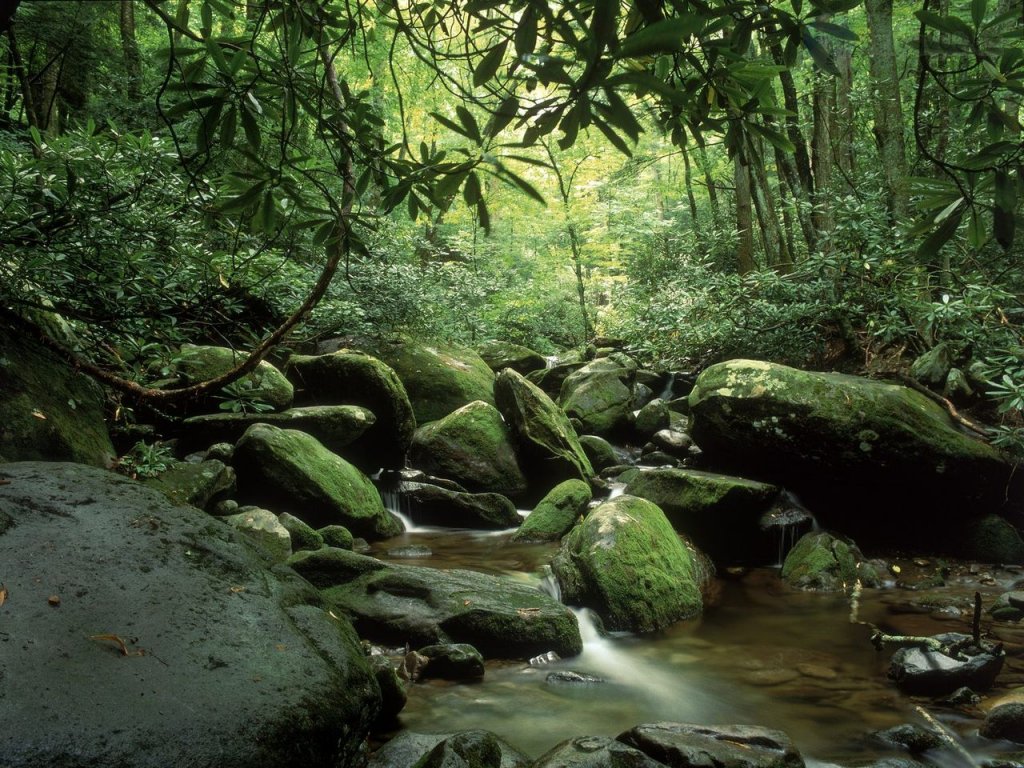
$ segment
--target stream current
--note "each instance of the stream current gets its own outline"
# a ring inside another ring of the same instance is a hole
[[[755,724],[787,732],[810,766],[856,765],[887,756],[908,756],[906,752],[871,738],[870,733],[907,723],[942,731],[957,744],[919,757],[926,765],[967,766],[1011,749],[976,736],[983,710],[943,705],[902,695],[885,676],[891,651],[877,652],[869,641],[870,627],[851,622],[851,604],[844,595],[802,592],[783,586],[777,567],[748,569],[721,574],[713,582],[703,616],[652,634],[601,636],[586,610],[576,610],[585,643],[582,655],[564,660],[526,662],[488,661],[484,680],[472,684],[424,680],[408,687],[409,700],[399,719],[402,728],[427,734],[479,728],[492,731],[535,758],[565,739],[585,735],[613,736],[643,722],[673,721],[703,724]],[[1020,570],[951,563],[944,586],[928,588],[912,582],[915,572],[924,583],[945,561],[901,560],[902,583],[862,592],[856,617],[892,633],[928,635],[948,631],[970,631],[974,590],[981,590],[985,606],[1023,577]],[[370,554],[388,561],[432,567],[469,569],[529,582],[552,592],[547,567],[558,545],[511,543],[511,533],[413,527],[398,537],[374,545]],[[987,694],[988,703],[1024,683],[1024,631],[1014,625],[992,623],[986,614],[982,626],[1007,646],[1007,661],[994,689]],[[600,678],[604,682],[562,683],[548,681],[549,673],[567,670]]]

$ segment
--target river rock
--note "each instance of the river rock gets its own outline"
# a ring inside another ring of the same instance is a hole
[[[609,467],[617,465],[620,460],[611,444],[603,438],[595,435],[579,435],[579,441],[594,470],[599,473]]]
[[[316,550],[321,548],[325,543],[322,535],[300,519],[286,512],[279,515],[279,523],[289,532],[293,550]]]
[[[174,360],[172,374],[175,378],[171,386],[186,386],[216,377],[231,370],[248,357],[247,353],[224,347],[183,344]],[[256,369],[219,392],[222,399],[238,399],[240,393],[244,395],[243,399],[265,404],[275,411],[283,411],[290,407],[293,401],[293,387],[281,371],[264,359]]]
[[[240,507],[237,513],[219,518],[225,523],[236,529],[261,548],[275,561],[282,562],[288,559],[292,553],[291,535],[273,512],[257,507]]]
[[[76,371],[55,355],[7,326],[0,324],[0,463],[31,460],[71,461],[102,467],[113,466],[115,451],[110,439],[104,417],[103,391],[88,377]]]
[[[708,726],[666,722],[639,725],[619,735],[616,739],[638,749],[663,764],[683,768],[696,768],[700,766],[719,766],[731,768],[804,768],[804,761],[787,735],[780,731],[757,726],[739,725]]]
[[[382,361],[370,355],[350,350],[341,350],[331,354],[313,356],[293,355],[286,366],[286,373],[296,385],[300,402],[327,405],[342,403],[366,408],[374,414],[376,420],[347,452],[356,464],[367,471],[376,471],[379,467],[400,468],[404,466],[405,455],[411,443],[417,423],[408,393],[398,373]]]
[[[237,444],[233,460],[238,474],[240,500],[252,500],[271,507],[280,512],[288,511],[313,526],[343,524],[355,535],[370,539],[388,538],[402,532],[401,523],[384,508],[377,490],[369,479],[353,466],[327,449],[313,437],[297,430],[287,430],[265,424],[256,424],[249,428]]]
[[[997,653],[968,648],[964,651],[968,656],[967,660],[957,660],[937,651],[907,646],[896,651],[891,660],[888,675],[902,691],[913,695],[944,696],[964,686],[976,691],[984,691],[989,689],[1002,668],[1005,654],[1001,650]],[[956,633],[944,633],[934,637],[941,642],[946,643],[967,639],[967,635]]]
[[[562,384],[558,402],[569,417],[580,421],[583,432],[602,436],[621,435],[626,433],[631,425],[632,412],[634,407],[633,390],[636,368],[620,364],[608,358],[603,358],[594,361],[569,375]]]
[[[692,439],[684,431],[672,428],[659,430],[651,436],[651,442],[664,452],[679,459],[685,459],[689,457],[690,450],[693,444]]]
[[[368,768],[424,768],[427,759],[451,758],[450,762],[429,763],[437,768],[528,768],[532,763],[531,759],[504,740],[492,733],[478,730],[461,732],[454,734],[421,734],[405,730],[382,747],[371,757]],[[435,757],[432,751],[441,746],[443,751]],[[498,759],[495,763],[493,746],[497,747]]]
[[[472,645],[461,643],[437,644],[421,647],[417,652],[429,660],[422,670],[421,678],[436,678],[456,681],[465,680],[476,680],[484,677],[485,672],[483,656]]]
[[[866,559],[853,542],[836,537],[824,531],[805,533],[787,555],[782,568],[781,577],[787,584],[798,589],[831,592],[850,592],[858,581],[865,587],[872,588],[880,586],[881,580],[877,571]]]
[[[211,459],[199,462],[174,462],[165,470],[155,477],[146,479],[145,483],[158,490],[175,504],[188,504],[207,511],[218,501],[233,492],[236,486],[236,476],[234,470],[218,460]]]
[[[525,376],[533,371],[545,369],[547,362],[544,356],[524,346],[505,341],[489,340],[478,345],[476,351],[494,373],[498,373],[506,368],[510,368]]]
[[[386,563],[344,550],[325,548],[317,552],[304,552],[295,554],[289,563],[302,575],[322,590],[327,602],[350,615],[361,636],[383,643],[416,647],[440,643],[470,643],[487,658],[513,658],[525,660],[551,650],[564,657],[579,654],[583,648],[577,622],[570,610],[534,587],[513,580],[460,569],[444,570]]]
[[[511,369],[507,369],[497,376],[495,383],[495,395],[498,408],[516,440],[521,463],[532,481],[546,489],[563,480],[574,478],[587,481],[594,476],[594,471],[580,443],[576,433],[565,414],[544,392]]]
[[[617,740],[606,737],[594,736],[583,736],[564,741],[543,755],[533,764],[532,768],[664,768],[664,764],[653,759],[642,752]]]
[[[0,664],[4,713],[0,739],[0,763],[7,768],[114,766],[161,768],[168,766],[217,766],[221,768],[276,768],[297,763],[320,768],[353,764],[380,705],[380,694],[351,625],[321,609],[319,595],[288,569],[271,569],[269,560],[232,528],[192,507],[173,505],[157,491],[118,475],[78,464],[21,463],[2,466],[8,483],[0,486],[0,519],[11,521],[0,536],[6,598],[0,610],[4,641]]]
[[[1016,527],[1003,517],[993,514],[989,514],[969,522],[964,533],[960,554],[963,558],[984,563],[1013,564],[1024,564],[1024,540]]]
[[[570,479],[559,484],[548,493],[528,516],[513,536],[513,540],[530,542],[557,541],[573,527],[584,512],[592,497],[592,492],[589,485],[580,480]]]
[[[996,620],[1005,621],[1018,621],[1024,618],[1024,591],[1017,590],[1003,593],[997,597],[995,601],[989,606],[988,611]]]
[[[703,608],[696,563],[690,550],[684,546],[661,510],[649,501],[624,494],[600,505],[566,536],[552,563],[552,569],[567,603],[594,609],[608,630],[652,631],[699,614]]]
[[[482,401],[476,401],[458,409],[441,419],[422,426],[415,433],[409,455],[410,465],[427,473],[452,479],[473,492],[495,492],[515,499],[527,490],[527,480],[519,464],[512,435],[496,407]]]
[[[652,439],[655,434],[662,430],[668,429],[671,422],[670,413],[665,401],[659,398],[655,398],[642,407],[636,414],[634,425],[634,432],[643,440]]]
[[[467,493],[454,491],[430,484],[405,482],[402,486],[402,495],[407,503],[410,514],[417,524],[497,530],[517,527],[522,523],[515,506],[508,498],[496,493]]]
[[[825,524],[862,542],[897,544],[922,549],[932,545],[949,547],[950,526],[1003,505],[1011,467],[998,450],[960,430],[943,407],[915,390],[895,384],[834,373],[812,373],[761,361],[733,360],[708,367],[701,375],[689,399],[692,413],[691,434],[708,462],[750,476],[781,484],[795,491]]]
[[[384,726],[378,730],[386,730],[394,727],[395,719],[407,703],[407,693],[404,681],[400,678],[394,665],[387,656],[379,655],[371,655],[368,660],[376,681],[381,692],[381,708],[375,725]]]
[[[340,525],[329,525],[321,527],[317,530],[326,546],[349,550],[353,549],[353,535],[348,529]]]
[[[527,377],[531,383],[535,384],[553,399],[558,397],[565,379],[570,375],[587,364],[583,359],[573,359],[571,360],[560,360],[550,368],[532,371]]]
[[[185,452],[206,448],[221,443],[235,443],[250,426],[256,423],[266,423],[282,428],[299,430],[310,434],[334,452],[339,452],[353,444],[376,423],[376,417],[372,412],[362,407],[351,405],[333,405],[291,408],[279,413],[229,413],[203,414],[187,418],[183,421],[179,430],[179,449]]]
[[[1024,744],[1024,703],[1008,703],[996,707],[988,712],[979,730],[980,735],[989,739],[999,739],[1011,741],[1020,744]]]
[[[624,492],[647,499],[660,507],[675,529],[688,537],[718,564],[732,564],[738,562],[765,562],[766,554],[773,545],[767,541],[759,525],[760,518],[772,505],[780,492],[779,487],[742,478],[688,469],[666,468],[632,473]]]

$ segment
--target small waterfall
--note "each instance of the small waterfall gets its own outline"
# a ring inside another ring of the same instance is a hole
[[[667,382],[658,396],[663,401],[668,402],[673,399],[673,389],[675,384],[676,376],[674,372],[670,372],[668,378]]]
[[[797,496],[789,491],[785,490],[771,509],[762,516],[759,522],[761,530],[774,532],[777,543],[776,567],[781,567],[787,554],[801,537],[807,533],[818,531],[819,527],[814,515],[802,504]]]
[[[379,489],[381,499],[385,508],[402,522],[406,532],[416,532],[424,530],[422,526],[418,526],[413,520],[412,512],[413,504],[403,492],[403,483],[399,482],[384,489]]]
[[[554,367],[557,363],[558,359],[557,355],[551,355],[545,357],[545,368],[550,369]]]
[[[544,574],[538,587],[541,591],[559,602],[562,602],[562,598],[560,586],[557,580],[551,571],[550,566],[546,566]]]
[[[608,483],[609,488],[608,499],[609,501],[624,494],[626,484],[622,483]]]

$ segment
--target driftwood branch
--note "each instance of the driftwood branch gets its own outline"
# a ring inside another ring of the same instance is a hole
[[[974,422],[960,414],[951,401],[926,387],[911,377],[897,371],[883,371],[873,374],[873,378],[888,379],[893,379],[900,384],[916,391],[942,406],[954,421],[986,442],[988,442],[988,431],[985,427]]]

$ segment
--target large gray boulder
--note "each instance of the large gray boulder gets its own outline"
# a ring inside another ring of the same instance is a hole
[[[612,359],[602,358],[593,361],[568,376],[562,384],[558,402],[569,417],[581,421],[583,432],[600,436],[623,435],[629,430],[634,406],[633,388],[637,367],[624,365]]]
[[[402,487],[402,494],[412,517],[417,524],[497,530],[519,527],[521,520],[513,503],[506,497],[496,493],[481,493],[475,494],[460,492],[425,483],[405,482]]]
[[[407,390],[396,371],[382,361],[368,354],[351,350],[340,350],[331,354],[313,356],[293,355],[286,366],[286,373],[297,388],[297,398],[300,403],[323,405],[346,404],[368,408],[374,415],[376,420],[346,453],[360,467],[371,472],[381,468],[402,468],[417,422]]]
[[[416,647],[440,643],[469,643],[487,658],[527,659],[552,650],[563,657],[579,654],[583,647],[576,619],[569,609],[534,587],[513,580],[465,570],[440,570],[431,568],[389,564],[344,550],[327,548],[314,552],[300,552],[289,561],[300,574],[322,589],[325,601],[351,616],[360,636],[384,643]]]
[[[103,393],[88,376],[74,370],[57,356],[8,327],[0,324],[0,462],[32,460],[72,461],[106,468],[114,464],[115,454],[104,418]]]
[[[691,767],[708,766],[727,768],[804,768],[804,761],[787,735],[783,732],[758,726],[738,725],[707,726],[692,724],[662,722],[639,725],[619,735],[617,740],[636,748],[667,766]]]
[[[655,760],[642,752],[617,740],[607,737],[583,736],[569,739],[557,745],[543,755],[533,764],[532,768],[664,768],[665,764]]]
[[[290,512],[314,527],[336,524],[343,525],[354,534],[371,540],[391,537],[401,532],[402,524],[384,508],[379,492],[364,474],[339,456],[329,451],[318,441],[306,433],[257,423],[249,428],[236,445],[233,460],[239,482],[239,500],[272,508],[276,512]]]
[[[895,384],[841,374],[808,372],[760,361],[734,360],[708,367],[700,376],[689,398],[692,417],[691,434],[709,464],[792,488],[824,524],[857,539],[861,544],[884,543],[923,548],[956,540],[968,519],[999,508],[1014,491],[1010,486],[1011,466],[996,449],[961,430],[942,406],[915,390]]]
[[[263,555],[230,527],[196,509],[174,505],[153,489],[115,474],[77,464],[19,463],[0,467],[0,549],[6,598],[0,609],[4,643],[0,663],[3,727],[0,731],[0,764],[8,768],[83,768],[97,766],[228,768],[274,768],[294,764],[323,768],[353,764],[380,703],[380,694],[350,623],[323,610],[314,589],[288,569],[272,569]]]
[[[607,629],[645,632],[663,628],[677,621],[698,615],[702,609],[699,570],[694,555],[681,541],[661,510],[648,500],[622,494],[592,510],[583,521],[566,536],[551,566],[566,603],[590,608],[597,612]]]
[[[473,401],[439,420],[422,426],[415,433],[409,456],[409,465],[424,472],[453,480],[472,492],[492,492],[515,498],[527,491],[528,483],[518,460],[512,435],[498,410],[491,404],[481,401]]]
[[[530,758],[496,735],[486,731],[475,730],[449,734],[422,734],[404,730],[377,751],[370,759],[368,768],[424,768],[428,766],[442,766],[448,768],[528,768],[532,762]]]
[[[545,357],[527,347],[506,341],[494,340],[489,340],[479,344],[476,350],[489,367],[496,373],[507,368],[511,368],[524,375],[536,370],[545,369],[547,362]]]

